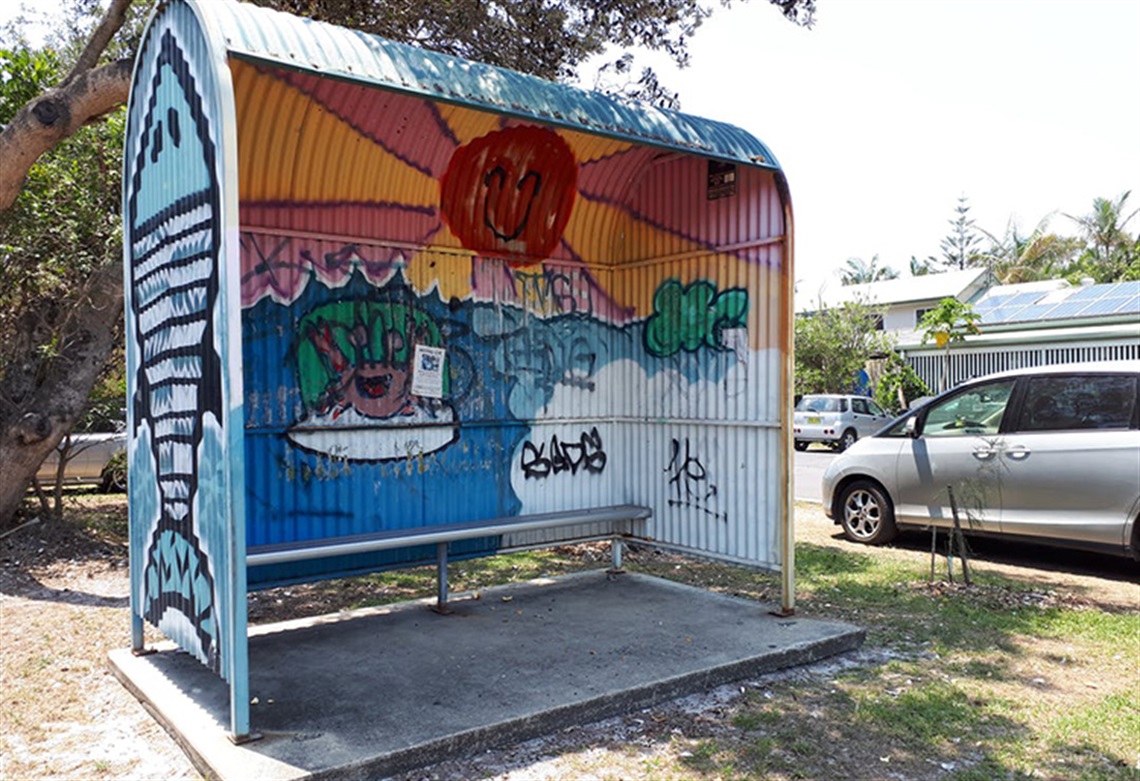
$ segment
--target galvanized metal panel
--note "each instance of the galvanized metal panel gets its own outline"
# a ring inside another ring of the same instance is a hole
[[[124,245],[130,482],[132,612],[150,621],[189,652],[230,680],[241,699],[245,690],[244,523],[240,490],[243,472],[240,403],[239,351],[234,349],[237,300],[236,262],[227,264],[236,236],[236,171],[232,95],[222,54],[203,32],[191,7],[172,3],[152,17],[136,63],[128,115],[124,161]],[[239,713],[233,726],[238,733],[249,730]],[[143,641],[136,625],[135,646]]]

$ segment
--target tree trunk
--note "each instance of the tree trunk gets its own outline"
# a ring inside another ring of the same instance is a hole
[[[112,350],[122,316],[123,294],[121,263],[111,263],[93,273],[83,294],[75,297],[61,330],[58,355],[44,359],[30,353],[22,360],[13,360],[0,380],[0,466],[0,529],[9,526],[24,498],[28,487],[44,459],[70,431],[85,409],[89,395]]]

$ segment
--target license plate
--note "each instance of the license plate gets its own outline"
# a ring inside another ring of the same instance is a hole
[[[821,418],[819,417],[808,417],[808,423],[815,424],[820,424],[821,422]]]

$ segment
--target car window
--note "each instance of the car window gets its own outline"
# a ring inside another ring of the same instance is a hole
[[[1025,398],[1016,426],[1017,431],[1075,430],[1086,429],[1126,429],[1130,426],[1136,402],[1136,381],[1134,377],[1102,375],[1098,376],[1049,376],[1033,377],[1028,381]]]
[[[886,411],[880,406],[876,402],[868,400],[867,405],[870,410],[871,414],[878,416],[886,417],[887,415]]]
[[[913,416],[908,414],[907,416],[902,417],[887,429],[881,432],[878,436],[891,437],[909,437],[910,433],[907,429],[907,425],[909,421]]]
[[[869,414],[867,404],[865,399],[853,399],[852,404],[853,412],[861,414]]]
[[[846,411],[846,400],[830,397],[809,397],[802,398],[795,408],[797,411],[820,412],[835,412]]]
[[[1015,382],[1011,379],[971,387],[944,400],[931,405],[928,409],[922,431],[923,437],[935,437],[965,435],[986,435],[997,434]]]

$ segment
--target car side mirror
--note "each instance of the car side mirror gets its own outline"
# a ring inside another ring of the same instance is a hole
[[[912,416],[906,420],[904,426],[905,435],[911,438],[918,438],[917,416]]]

